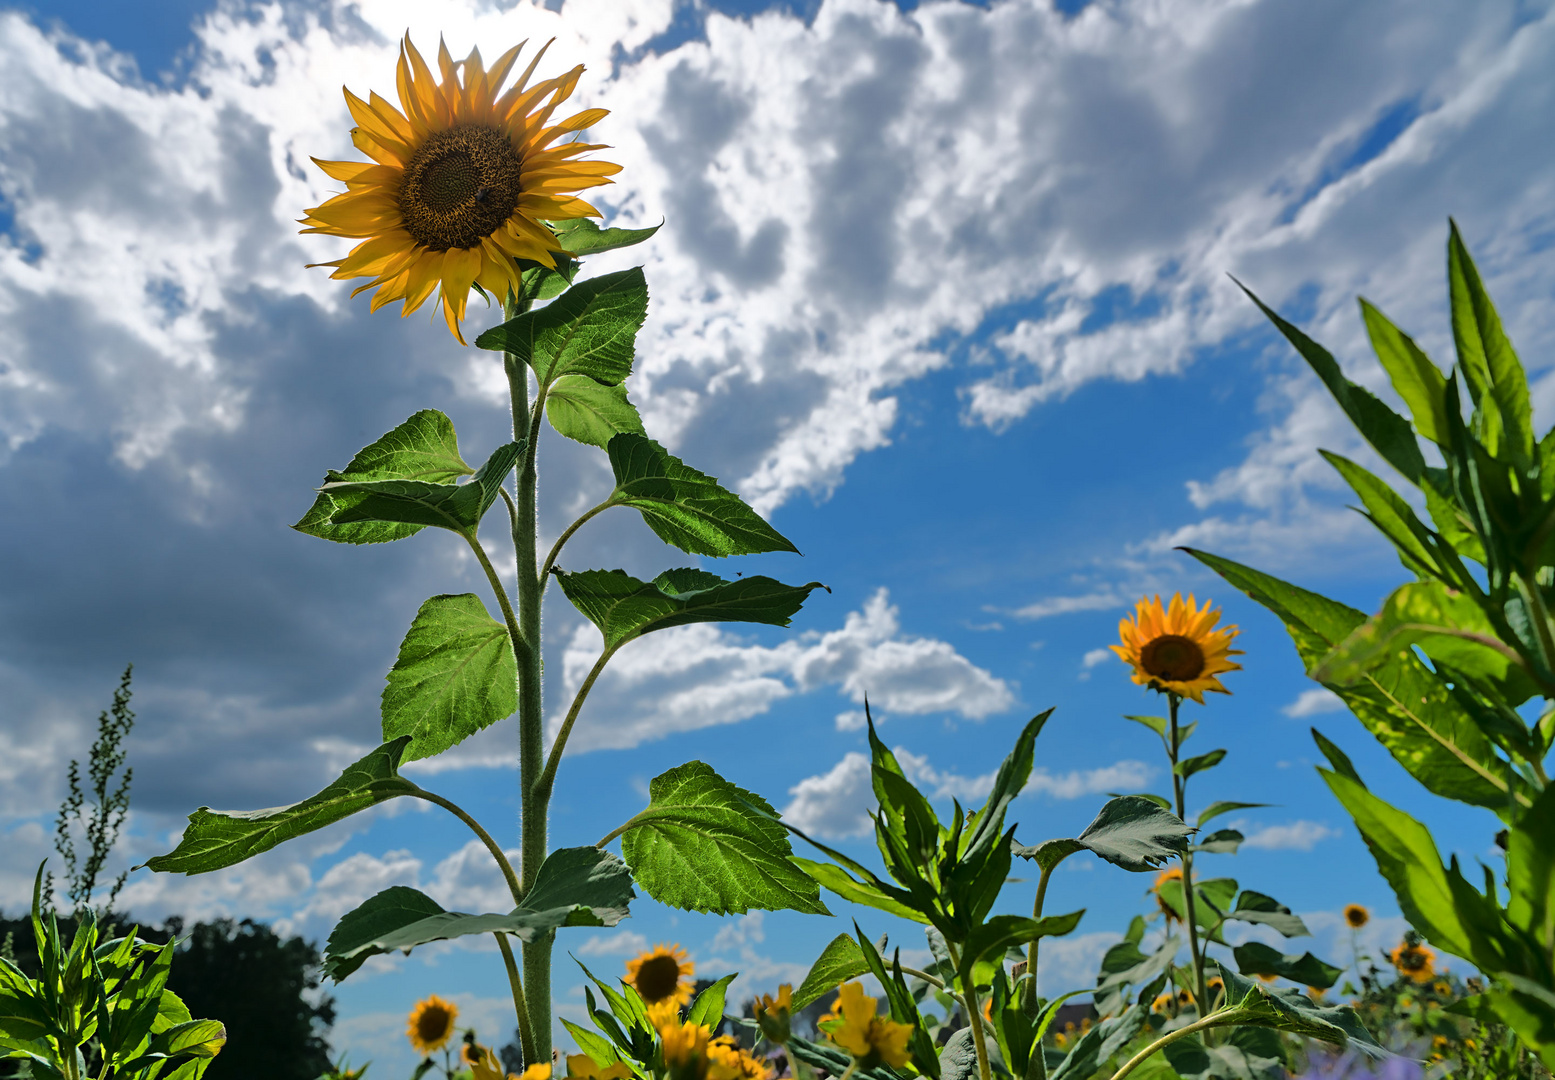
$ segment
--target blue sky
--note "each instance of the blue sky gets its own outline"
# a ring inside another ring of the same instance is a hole
[[[1321,952],[1340,956],[1337,910],[1351,900],[1375,907],[1379,941],[1402,926],[1364,848],[1312,770],[1311,723],[1341,743],[1380,789],[1427,820],[1465,858],[1486,856],[1493,821],[1431,801],[1343,712],[1325,711],[1278,624],[1171,549],[1185,543],[1237,557],[1370,610],[1402,571],[1345,503],[1316,446],[1370,460],[1310,375],[1227,279],[1233,273],[1330,344],[1356,378],[1380,388],[1353,301],[1367,294],[1443,361],[1451,354],[1443,308],[1446,218],[1457,216],[1525,359],[1546,355],[1554,337],[1550,122],[1555,23],[1548,4],[997,3],[834,1],[772,5],[585,0],[538,6],[392,3],[163,4],[131,19],[122,6],[75,1],[0,12],[0,494],[0,684],[9,707],[0,734],[0,908],[20,908],[64,781],[125,661],[137,663],[133,862],[165,849],[195,805],[251,808],[297,801],[376,741],[378,692],[406,625],[427,595],[483,588],[451,540],[427,536],[373,550],[342,549],[290,531],[322,473],[421,407],[443,408],[475,455],[498,442],[504,421],[492,356],[460,348],[439,325],[377,313],[304,264],[339,254],[293,222],[331,190],[306,158],[350,156],[340,87],[389,89],[396,35],[494,55],[516,39],[557,37],[547,64],[589,66],[576,100],[614,110],[595,132],[626,170],[598,202],[620,224],[666,223],[649,245],[597,259],[592,271],[644,263],[653,299],[631,388],[652,436],[747,495],[806,554],[743,559],[721,569],[825,582],[789,630],[696,628],[634,643],[592,697],[561,775],[551,832],[557,843],[591,843],[638,809],[651,776],[696,757],[864,857],[861,695],[936,791],[974,791],[1032,712],[1058,707],[1038,746],[1039,776],[1014,813],[1027,843],[1080,830],[1111,790],[1166,786],[1157,745],[1120,715],[1154,708],[1104,649],[1134,596],[1179,589],[1213,597],[1243,629],[1244,666],[1202,710],[1199,742],[1231,751],[1196,796],[1275,803],[1244,818],[1251,844],[1216,867],[1307,914]],[[321,940],[339,914],[388,884],[414,884],[465,910],[500,905],[500,881],[450,818],[393,808],[204,879],[133,876],[128,899],[143,917],[253,915]],[[681,941],[709,974],[741,969],[744,995],[795,977],[851,916],[918,949],[913,930],[836,903],[839,918],[686,916],[640,900],[620,929],[563,942],[604,972],[645,942]],[[428,991],[456,997],[489,1040],[509,1034],[496,954],[451,947],[370,965],[340,988],[336,1048],[408,1069],[402,1015]],[[1144,906],[1145,879],[1073,860],[1051,888],[1049,910],[1088,909],[1077,937],[1051,950],[1048,991],[1088,984],[1101,951]],[[517,843],[506,723],[456,749],[425,779]],[[686,562],[631,519],[604,517],[580,532],[565,563],[649,573]],[[599,456],[552,440],[541,466],[548,536],[608,486]],[[548,612],[548,709],[561,709],[594,640],[560,599]],[[577,979],[564,959],[557,970],[560,1011],[577,1015]],[[1553,385],[1541,377],[1534,396],[1548,425]]]

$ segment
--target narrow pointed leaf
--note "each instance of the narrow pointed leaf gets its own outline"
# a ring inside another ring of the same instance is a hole
[[[602,229],[591,220],[584,217],[551,223],[564,250],[575,256],[589,255],[634,245],[651,238],[661,226],[639,229],[611,228]]]
[[[704,571],[687,568],[666,571],[651,582],[644,582],[619,571],[556,572],[556,576],[570,602],[600,629],[609,650],[649,632],[697,622],[750,622],[786,626],[813,589],[826,587],[817,582],[792,587],[761,575],[727,581]]]
[[[706,1026],[714,1030],[723,1022],[727,987],[736,978],[738,973],[732,973],[721,978],[700,992],[692,1002],[686,1014],[686,1022]]]
[[[622,433],[643,434],[642,421],[635,407],[629,402],[624,385],[605,385],[583,375],[563,375],[553,383],[547,395],[545,406],[547,419],[557,432],[578,442],[606,448],[614,437]]]
[[[962,947],[960,972],[964,985],[968,983],[973,967],[981,960],[992,955],[1002,956],[1005,949],[1011,946],[1027,944],[1044,937],[1068,935],[1076,928],[1084,914],[1083,909],[1061,915],[1037,918],[1015,915],[995,915],[971,931]]]
[[[610,385],[620,384],[630,373],[636,333],[645,319],[649,294],[641,267],[580,281],[543,308],[527,312],[481,334],[475,342],[478,348],[510,352],[530,366],[544,388],[564,374],[581,374]]]
[[[1049,869],[1067,855],[1080,850],[1088,850],[1125,870],[1140,872],[1156,868],[1186,849],[1186,838],[1193,830],[1174,814],[1139,796],[1122,796],[1110,800],[1080,835],[1073,839],[1051,840],[1034,847],[1016,847],[1013,854],[1036,861],[1044,869]]]
[[[1237,896],[1235,907],[1225,913],[1228,919],[1267,925],[1287,938],[1294,937],[1310,936],[1309,931],[1302,920],[1289,909],[1267,895],[1251,890],[1244,890]],[[1228,905],[1221,903],[1219,907],[1223,911]]]
[[[686,910],[739,913],[754,909],[802,911],[815,914],[830,914],[820,899],[817,883],[789,860],[791,850],[785,829],[775,819],[775,812],[764,800],[720,777],[710,766],[695,760],[660,775],[649,783],[650,804],[622,835],[622,852],[639,885],[656,901]],[[768,817],[748,813],[747,804],[759,806]]]
[[[312,798],[287,806],[255,811],[214,811],[202,806],[191,815],[183,836],[174,852],[149,859],[145,865],[158,872],[203,873],[234,865],[296,837],[317,830],[384,801],[416,791],[417,786],[399,776],[397,770],[410,739],[404,736],[382,745],[346,769],[339,778]]]
[[[1216,801],[1199,813],[1196,819],[1196,825],[1201,828],[1211,820],[1226,813],[1244,809],[1261,808],[1269,806],[1270,804],[1225,801]]]
[[[836,989],[840,984],[860,977],[870,970],[856,940],[852,935],[840,934],[829,943],[811,967],[804,980],[792,996],[792,1010],[796,1012]]]
[[[874,908],[920,923],[929,923],[928,916],[871,884],[859,882],[848,874],[842,867],[827,863],[823,863],[793,855],[790,860],[819,884],[845,900]]]
[[[452,422],[441,411],[423,409],[358,453],[343,472],[329,472],[324,482],[396,480],[448,485],[474,471],[460,456]],[[333,522],[334,514],[351,510],[367,496],[340,491],[333,493],[320,492],[306,515],[292,527],[299,531],[337,542],[361,544],[387,542],[413,535],[422,525],[373,521],[358,521],[340,524]]]
[[[715,479],[685,464],[643,434],[623,433],[609,440],[608,452],[617,484],[611,501],[638,510],[659,539],[690,553],[717,557],[778,551],[799,552],[792,544],[733,493],[720,486]]]
[[[463,534],[473,532],[498,495],[501,485],[523,451],[523,443],[508,443],[498,448],[466,484],[431,483],[417,480],[389,479],[365,481],[333,481],[322,486],[320,492],[330,495],[361,496],[348,506],[337,507],[328,519],[331,525],[372,522],[441,527]]]
[[[1400,330],[1380,311],[1362,297],[1359,302],[1371,343],[1394,388],[1409,407],[1416,430],[1424,437],[1440,445],[1445,445],[1447,438],[1445,394],[1446,379],[1441,371],[1408,335]]]
[[[1335,468],[1361,499],[1367,519],[1393,544],[1406,569],[1415,574],[1435,574],[1440,562],[1426,544],[1431,534],[1418,519],[1413,510],[1393,489],[1367,470],[1340,455],[1319,449],[1319,453]]]
[[[1055,710],[1050,708],[1035,716],[1023,727],[1014,747],[1001,764],[987,799],[966,839],[964,850],[965,857],[969,858],[994,843],[1003,831],[1005,814],[1009,805],[1023,790],[1030,776],[1034,760],[1034,742]]]
[[[478,596],[468,593],[435,596],[424,602],[401,645],[395,665],[388,674],[382,697],[382,733],[386,741],[409,735],[411,740],[402,760],[409,761],[435,756],[517,710],[517,666],[506,626],[492,618]]]
[[[1200,772],[1217,766],[1226,756],[1226,751],[1222,749],[1216,749],[1205,754],[1182,760],[1173,768],[1176,773],[1186,779]]]
[[[1459,360],[1480,411],[1493,414],[1515,462],[1531,461],[1533,447],[1532,413],[1525,371],[1502,327],[1501,321],[1454,222],[1449,237],[1449,287],[1453,332]],[[1498,453],[1497,439],[1488,428],[1483,438],[1493,454]]]

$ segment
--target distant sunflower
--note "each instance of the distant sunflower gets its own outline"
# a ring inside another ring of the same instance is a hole
[[[1178,592],[1164,609],[1159,597],[1138,600],[1135,613],[1119,622],[1120,644],[1109,647],[1133,668],[1132,681],[1161,692],[1175,694],[1203,704],[1204,691],[1230,693],[1215,676],[1242,668],[1227,657],[1243,653],[1229,646],[1240,630],[1233,626],[1214,629],[1221,615],[1208,601],[1199,609],[1191,595],[1185,603]]]
[[[1351,903],[1344,908],[1344,918],[1348,926],[1353,929],[1359,929],[1368,924],[1370,918],[1368,909],[1361,905]]]
[[[1434,966],[1435,952],[1416,941],[1407,938],[1389,954],[1390,960],[1401,976],[1406,977],[1418,984],[1430,983],[1437,977]]]
[[[314,161],[332,178],[346,184],[347,191],[306,212],[303,231],[363,239],[345,258],[320,265],[335,266],[334,278],[371,278],[352,294],[376,288],[371,310],[402,299],[404,316],[416,310],[440,287],[444,315],[451,332],[464,344],[461,325],[472,283],[500,299],[520,283],[516,258],[554,267],[553,253],[563,250],[547,222],[599,215],[599,210],[570,193],[609,182],[620,165],[576,158],[603,145],[556,141],[598,123],[608,110],[590,108],[552,125],[551,114],[572,94],[584,68],[580,65],[560,76],[525,87],[546,49],[542,47],[513,86],[498,95],[524,44],[509,49],[487,70],[477,49],[457,63],[440,42],[438,81],[406,34],[396,73],[400,109],[373,92],[366,102],[346,89],[345,98],[357,125],[352,131],[353,142],[372,162]]]
[[[434,994],[416,1003],[408,1017],[407,1037],[418,1053],[427,1055],[444,1046],[454,1033],[458,1010],[457,1005]]]
[[[651,1006],[661,1002],[673,1001],[677,1007],[690,1003],[692,993],[691,979],[695,971],[695,964],[680,945],[666,946],[661,944],[627,962],[627,982],[631,984],[645,1003]]]
[[[1180,885],[1183,880],[1183,872],[1181,866],[1173,866],[1160,871],[1156,876],[1151,891],[1155,898],[1159,909],[1169,923],[1181,920],[1178,912],[1161,894],[1162,887],[1170,882],[1176,882]]]

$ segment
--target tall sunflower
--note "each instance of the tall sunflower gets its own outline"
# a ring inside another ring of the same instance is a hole
[[[627,982],[631,984],[645,1003],[651,1006],[661,1002],[673,1001],[676,1006],[684,1006],[690,1002],[692,994],[691,978],[695,971],[695,965],[681,945],[666,946],[661,944],[627,962]]]
[[[1242,667],[1227,658],[1243,652],[1229,647],[1239,631],[1234,625],[1215,629],[1221,614],[1207,601],[1200,609],[1191,595],[1185,603],[1178,592],[1164,609],[1159,597],[1138,600],[1135,614],[1119,621],[1120,644],[1109,647],[1133,668],[1132,681],[1164,693],[1176,694],[1203,704],[1204,691],[1229,693],[1216,676]]]
[[[344,96],[357,125],[352,131],[353,143],[371,162],[314,161],[328,176],[346,184],[347,191],[306,212],[303,231],[363,239],[344,259],[318,264],[336,267],[332,278],[371,278],[351,295],[376,288],[370,309],[403,299],[403,316],[415,311],[440,287],[443,312],[451,332],[464,344],[461,324],[472,283],[500,298],[519,283],[518,258],[553,268],[561,246],[546,222],[599,216],[599,210],[571,193],[606,183],[621,167],[610,162],[576,160],[580,155],[604,146],[557,140],[596,124],[608,111],[590,108],[552,125],[552,113],[573,93],[584,67],[528,87],[527,83],[548,46],[542,47],[510,89],[500,92],[524,44],[511,48],[487,70],[477,49],[456,63],[441,42],[438,54],[440,82],[406,35],[401,47],[397,75],[400,109],[374,92],[366,102],[347,89]]]

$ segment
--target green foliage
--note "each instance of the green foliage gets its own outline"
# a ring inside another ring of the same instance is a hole
[[[656,900],[682,909],[730,914],[756,909],[777,910],[790,909],[816,914],[831,914],[820,900],[816,883],[788,860],[792,852],[784,829],[775,821],[775,812],[761,797],[737,787],[700,762],[688,762],[653,779],[649,786],[650,805],[632,818],[621,834],[623,855],[639,885]]]
[[[92,907],[92,896],[103,867],[116,842],[128,811],[132,770],[125,766],[127,754],[122,745],[133,727],[135,714],[129,707],[133,665],[127,665],[109,708],[99,715],[97,736],[90,749],[88,767],[92,799],[89,808],[81,786],[79,762],[72,758],[68,771],[68,794],[57,814],[55,847],[64,862],[68,884],[67,895],[79,915]],[[112,883],[104,906],[96,911],[99,920],[110,921],[114,903],[128,876],[122,872]],[[53,873],[45,873],[43,888],[43,906],[53,908]],[[78,825],[83,826],[87,849],[83,858],[78,859],[73,833]],[[123,768],[116,784],[114,776]]]
[[[639,413],[628,399],[625,386],[600,383],[585,375],[572,374],[559,377],[551,386],[546,398],[546,417],[558,434],[579,442],[605,448],[616,435],[624,433],[643,435],[644,431]]]
[[[420,527],[435,526],[472,537],[482,517],[499,496],[502,483],[524,450],[522,442],[501,445],[472,476],[468,484],[438,483],[415,479],[331,480],[319,489],[323,495],[344,497],[344,504],[338,499],[325,524],[339,526],[361,523]]]
[[[544,308],[524,313],[480,335],[475,343],[478,348],[508,352],[534,371],[543,393],[555,379],[568,374],[581,374],[606,385],[618,385],[630,374],[635,336],[646,316],[648,292],[641,268],[634,268],[578,282]]]
[[[1408,771],[1434,794],[1495,811],[1507,825],[1506,903],[1490,870],[1481,889],[1468,882],[1454,859],[1445,865],[1426,827],[1368,790],[1346,754],[1319,733],[1313,735],[1332,768],[1319,771],[1354,820],[1411,925],[1436,946],[1475,964],[1492,982],[1462,1010],[1508,1028],[1548,1067],[1555,1067],[1555,939],[1550,852],[1555,845],[1555,803],[1545,770],[1555,712],[1555,497],[1555,431],[1536,441],[1526,376],[1455,224],[1447,243],[1449,296],[1457,365],[1445,377],[1409,337],[1363,300],[1362,313],[1379,360],[1412,415],[1410,422],[1343,378],[1331,356],[1264,305],[1258,304],[1312,366],[1364,437],[1423,496],[1432,526],[1419,521],[1408,500],[1355,464],[1333,454],[1324,454],[1362,499],[1367,514],[1417,580],[1398,587],[1372,617],[1218,556],[1190,552],[1282,618],[1310,676],[1332,689]],[[1437,445],[1445,467],[1427,467],[1416,435]],[[1530,722],[1518,708],[1535,695],[1545,698],[1542,716]],[[1467,389],[1472,413],[1465,421],[1459,386]]]
[[[236,864],[272,848],[285,841],[324,827],[386,800],[418,791],[417,786],[398,775],[398,768],[411,738],[405,735],[382,745],[343,771],[342,776],[311,798],[289,806],[255,811],[214,811],[204,806],[191,814],[185,831],[175,851],[149,859],[145,865],[155,871],[194,874],[208,872]]]
[[[219,1021],[193,1019],[181,1000],[166,987],[174,950],[172,943],[156,946],[131,935],[100,943],[96,918],[89,907],[83,910],[69,945],[60,932],[54,912],[41,906],[43,868],[40,864],[33,893],[32,922],[40,975],[31,980],[12,963],[0,961],[0,1058],[25,1061],[32,1076],[54,1080],[82,1080],[89,1070],[104,1080],[151,1080],[160,1077],[196,1080],[226,1042],[225,1030]]]
[[[387,743],[406,736],[410,739],[401,760],[407,761],[434,756],[513,713],[517,707],[517,666],[506,627],[492,618],[475,593],[433,596],[422,605],[404,639],[382,695],[382,734]]]
[[[831,992],[840,984],[858,978],[870,970],[855,936],[841,933],[828,944],[813,964],[799,988],[792,993],[792,1008],[797,1011]]]

